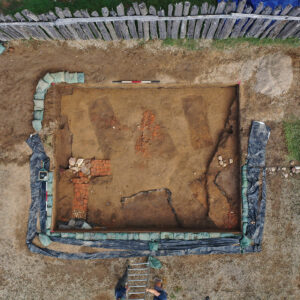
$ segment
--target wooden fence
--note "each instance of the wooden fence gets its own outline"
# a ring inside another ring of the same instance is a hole
[[[259,4],[255,10],[250,6],[246,6],[246,0],[241,0],[236,6],[236,2],[219,2],[216,7],[204,2],[200,8],[196,5],[191,6],[190,2],[179,3],[174,5],[169,4],[167,13],[163,9],[157,10],[152,6],[148,7],[143,3],[133,3],[126,13],[122,3],[117,6],[115,10],[109,11],[107,7],[102,8],[102,18],[95,10],[91,14],[86,10],[79,10],[73,13],[67,8],[63,9],[56,7],[55,11],[37,15],[27,10],[17,13],[13,16],[9,15],[5,16],[0,14],[0,41],[7,41],[19,39],[56,40],[78,40],[101,39],[108,41],[112,40],[129,39],[184,39],[220,39],[244,37],[265,38],[276,38],[285,39],[289,37],[295,37],[300,38],[300,7],[294,7],[287,5],[284,9],[277,7],[273,10],[269,7],[264,7],[263,3]]]

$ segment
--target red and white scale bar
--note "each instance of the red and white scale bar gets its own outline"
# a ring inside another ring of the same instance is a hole
[[[121,80],[119,81],[111,81],[114,83],[132,84],[138,84],[136,83],[147,84],[156,83],[160,83],[160,81],[156,80]]]

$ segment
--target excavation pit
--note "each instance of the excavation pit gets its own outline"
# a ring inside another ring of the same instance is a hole
[[[158,85],[146,86],[117,85],[112,87],[92,88],[73,87],[71,93],[61,95],[59,113],[60,128],[55,132],[55,193],[54,197],[53,230],[64,231],[64,226],[72,219],[81,219],[92,225],[92,231],[105,232],[180,232],[225,231],[236,232],[240,231],[240,201],[239,110],[237,87],[162,86]],[[69,157],[87,159],[87,170],[83,172],[69,168]]]

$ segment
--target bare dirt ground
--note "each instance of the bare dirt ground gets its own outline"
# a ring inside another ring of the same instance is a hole
[[[0,124],[1,128],[0,143],[0,226],[1,230],[0,251],[0,299],[113,299],[113,288],[118,277],[122,274],[125,259],[87,261],[64,261],[32,254],[27,249],[25,242],[26,227],[30,202],[29,169],[28,163],[30,152],[24,141],[32,131],[31,125],[33,105],[32,98],[38,79],[46,73],[64,70],[85,72],[88,84],[98,85],[119,78],[157,79],[167,83],[233,85],[241,81],[240,124],[242,155],[244,159],[251,120],[265,121],[272,129],[267,151],[267,166],[288,166],[287,151],[284,140],[282,121],[293,116],[300,116],[299,86],[300,76],[300,49],[275,46],[269,47],[239,46],[234,49],[218,50],[208,45],[199,51],[185,51],[181,49],[163,48],[160,43],[152,42],[143,45],[122,43],[89,45],[70,43],[66,44],[28,42],[13,44],[15,50],[0,57],[1,72],[0,77]],[[299,257],[300,215],[299,201],[300,197],[300,177],[283,178],[279,173],[267,177],[267,206],[263,248],[261,253],[246,255],[226,255],[171,257],[161,258],[163,269],[158,273],[165,280],[165,287],[172,299],[203,299],[207,294],[213,299],[300,299]],[[46,135],[55,124],[47,118],[43,135],[46,144],[52,141]],[[266,84],[262,86],[261,81],[267,79]]]
[[[94,178],[89,182],[88,205],[88,222],[99,228],[121,230],[138,229],[161,230],[191,230],[224,229],[239,230],[240,201],[239,184],[239,161],[238,98],[236,87],[212,87],[208,88],[160,85],[152,88],[115,86],[108,88],[74,88],[72,94],[57,98],[61,108],[61,115],[52,120],[61,124],[57,130],[58,140],[54,147],[56,160],[57,185],[56,216],[57,221],[70,221],[72,213],[73,187],[69,172],[62,169],[68,162],[68,157],[106,159],[111,160],[112,176]],[[66,129],[72,140],[71,147],[66,146],[67,140],[59,138],[66,133]],[[218,157],[221,153],[227,160],[227,166],[223,167],[218,164]],[[45,105],[53,101],[47,98]],[[170,194],[159,189],[168,189]],[[233,161],[230,165],[229,158]],[[140,191],[152,191],[144,193]]]

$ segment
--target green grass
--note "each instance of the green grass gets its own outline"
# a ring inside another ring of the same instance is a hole
[[[256,38],[246,38],[242,37],[244,38],[230,38],[223,40],[214,40],[212,44],[212,46],[213,46],[219,49],[231,48],[244,43],[249,43],[247,44],[257,46],[278,45],[285,45],[293,47],[299,47],[300,45],[300,40],[297,38],[288,38],[284,40],[280,39],[274,39],[266,38],[262,39]]]
[[[109,9],[116,8],[116,6],[122,2],[126,8],[130,7],[134,1],[139,3],[144,2],[149,6],[152,5],[158,9],[161,7],[164,8],[167,14],[167,5],[171,3],[175,4],[181,1],[175,0],[147,0],[143,1],[119,0],[56,0],[58,1],[50,0],[6,0],[10,5],[6,7],[3,1],[0,0],[0,10],[5,14],[14,14],[24,9],[27,9],[37,14],[48,12],[50,10],[54,10],[55,7],[69,7],[72,12],[73,12],[79,9],[88,9],[89,13],[95,10],[101,13],[101,7],[108,7]],[[215,5],[217,4],[217,0],[191,0],[191,5],[196,4],[199,6],[205,2]]]
[[[224,49],[233,48],[240,45],[245,44],[256,46],[280,45],[291,47],[300,47],[300,40],[297,38],[289,38],[284,40],[278,39],[274,39],[276,40],[265,38],[267,39],[249,38],[230,38],[223,40],[211,40],[211,46],[217,49],[224,50]],[[187,39],[167,39],[162,42],[163,46],[171,46],[175,47],[182,48],[193,51],[198,50],[204,49],[199,40]]]
[[[284,128],[285,136],[289,154],[289,158],[292,159],[300,161],[300,120],[297,120],[293,121],[288,121],[284,122]]]

